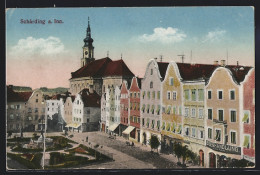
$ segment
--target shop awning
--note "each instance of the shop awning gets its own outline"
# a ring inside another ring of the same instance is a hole
[[[121,133],[126,134],[130,134],[130,132],[136,127],[130,126],[129,126]]]
[[[113,124],[108,127],[108,130],[113,131],[117,128],[119,124],[115,123]]]
[[[64,127],[69,127],[77,129],[81,124],[74,123],[70,123],[68,124]]]

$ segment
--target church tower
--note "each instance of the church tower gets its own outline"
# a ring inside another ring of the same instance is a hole
[[[83,58],[81,60],[81,67],[82,67],[91,62],[95,60],[94,57],[94,48],[92,44],[93,43],[93,39],[91,37],[91,31],[89,21],[89,16],[88,18],[88,26],[86,32],[86,38],[82,41],[84,41],[83,52]]]

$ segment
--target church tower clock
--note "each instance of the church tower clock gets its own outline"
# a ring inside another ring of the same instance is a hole
[[[91,37],[91,31],[89,21],[89,16],[88,18],[88,25],[86,33],[86,38],[82,41],[84,41],[83,52],[83,58],[81,60],[81,67],[82,67],[91,62],[95,60],[94,57],[94,48],[92,44],[93,43],[93,39]]]

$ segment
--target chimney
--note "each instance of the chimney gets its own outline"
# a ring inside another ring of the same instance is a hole
[[[94,92],[93,87],[93,85],[89,85],[89,93],[92,94]]]
[[[239,66],[239,61],[237,61],[237,66]]]
[[[221,60],[221,66],[225,67],[223,66],[227,65],[225,64],[225,60]]]
[[[218,65],[218,61],[216,59],[214,62],[214,65]]]

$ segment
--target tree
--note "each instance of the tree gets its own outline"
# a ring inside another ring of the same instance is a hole
[[[181,158],[182,154],[182,145],[179,143],[175,142],[173,148],[174,153],[177,157],[178,158],[178,162],[180,162],[179,159]]]
[[[189,152],[188,146],[186,145],[184,146],[182,146],[181,153],[183,160],[183,166],[188,156]]]
[[[157,149],[157,153],[158,152],[158,148],[160,144],[158,137],[156,135],[152,135],[150,140],[151,150],[152,152],[152,149]]]

